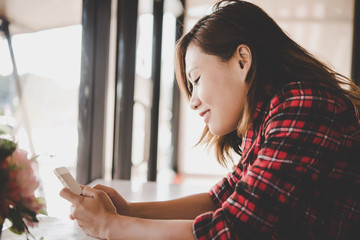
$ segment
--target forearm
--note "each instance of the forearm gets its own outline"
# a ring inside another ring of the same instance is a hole
[[[179,239],[195,239],[192,230],[193,220],[154,220],[137,218],[118,215],[113,217],[107,222],[109,223],[106,227],[104,233],[105,238],[110,240],[115,239],[131,239],[135,240],[137,239],[141,240],[152,239],[165,240],[172,239],[176,240]]]
[[[129,208],[130,210],[129,215],[135,217],[151,219],[193,219],[197,216],[205,212],[209,211],[213,211],[217,208],[207,192],[186,197],[168,201],[157,202],[137,203],[130,203]]]

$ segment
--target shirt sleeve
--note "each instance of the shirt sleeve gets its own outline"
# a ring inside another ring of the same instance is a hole
[[[210,189],[210,196],[214,202],[218,207],[221,207],[224,202],[228,199],[233,192],[236,184],[240,181],[241,177],[241,170],[240,168],[236,168],[235,172],[229,173],[229,174]]]
[[[283,90],[282,95],[272,99],[269,113],[262,126],[262,133],[259,140],[260,148],[256,158],[247,171],[246,175],[235,183],[237,179],[223,182],[225,189],[235,184],[233,192],[217,187],[211,193],[220,207],[214,212],[209,212],[196,217],[193,227],[194,234],[197,239],[239,239],[239,235],[244,239],[267,239],[271,236],[281,217],[289,213],[297,204],[299,198],[303,193],[307,184],[318,179],[319,175],[330,165],[323,162],[336,152],[339,145],[339,138],[340,132],[334,127],[336,107],[336,103],[325,95],[314,97],[312,90],[305,92],[300,89],[292,90],[287,92]]]

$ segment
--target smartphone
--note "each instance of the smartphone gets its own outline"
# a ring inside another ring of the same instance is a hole
[[[82,189],[80,185],[78,184],[74,178],[70,173],[66,167],[58,167],[60,168],[56,168],[54,171],[55,174],[64,186],[64,187],[68,188],[74,193],[80,195],[82,194]]]

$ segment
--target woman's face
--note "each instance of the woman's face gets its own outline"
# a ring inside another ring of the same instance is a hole
[[[219,57],[204,53],[201,48],[191,43],[187,50],[185,58],[186,70],[187,77],[192,85],[192,95],[190,99],[190,105],[192,109],[197,111],[204,121],[208,126],[211,133],[218,136],[222,136],[237,129],[238,124],[243,112],[245,99],[247,90],[247,85],[245,81],[248,71],[251,65],[251,53],[249,48],[245,45],[240,45],[235,52],[230,60],[226,62],[222,61]]]

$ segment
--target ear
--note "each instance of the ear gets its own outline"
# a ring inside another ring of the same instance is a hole
[[[244,44],[240,44],[237,48],[234,54],[234,56],[237,60],[239,63],[241,69],[245,70],[249,70],[251,66],[252,60],[252,56],[250,48],[246,45]]]

